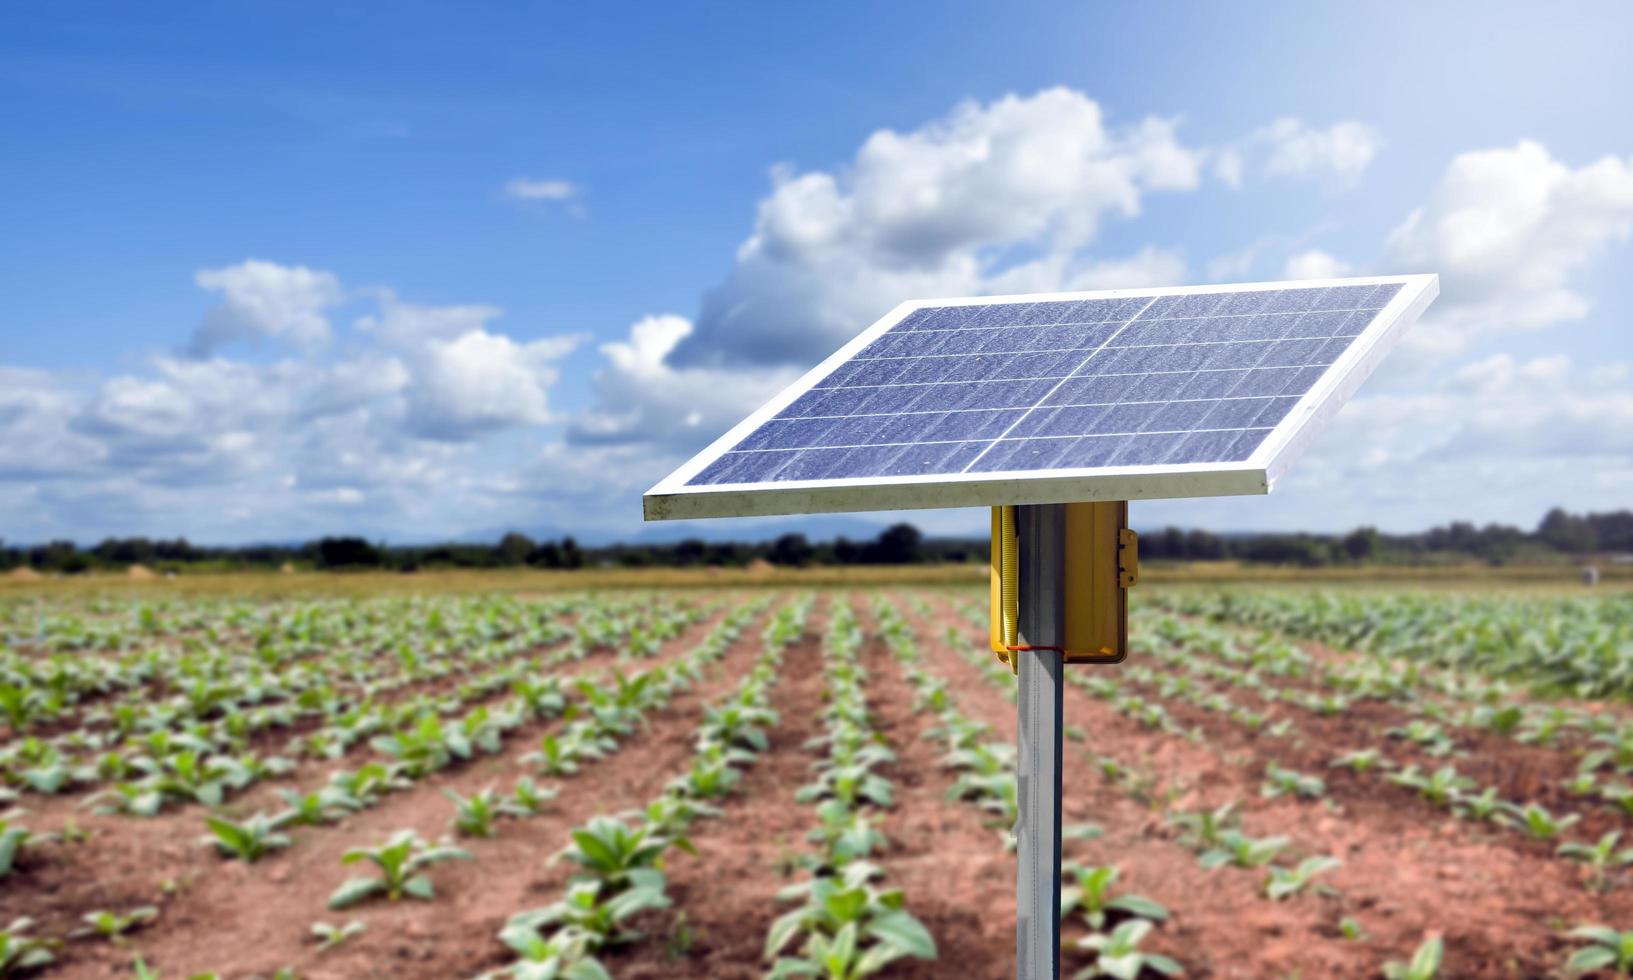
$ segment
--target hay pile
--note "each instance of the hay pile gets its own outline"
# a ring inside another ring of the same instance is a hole
[[[143,581],[154,580],[159,576],[151,569],[141,564],[132,564],[126,571],[127,578],[134,581]]]
[[[18,567],[7,573],[7,577],[13,580],[24,581],[35,581],[44,578],[40,573],[33,569],[28,567]]]
[[[764,559],[756,558],[747,565],[746,569],[749,574],[757,576],[766,576],[775,573],[777,567]]]
[[[296,570],[294,565],[290,562],[286,561],[279,567],[279,573],[283,575],[289,575],[294,574]]]

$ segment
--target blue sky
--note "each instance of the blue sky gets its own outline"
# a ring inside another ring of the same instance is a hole
[[[1551,503],[1586,509],[1633,505],[1633,288],[1627,275],[1633,211],[1633,69],[1620,45],[1633,29],[1626,4],[1255,5],[894,4],[569,6],[292,4],[14,5],[0,15],[0,286],[0,536],[17,541],[148,532],[211,541],[286,539],[345,529],[414,541],[515,527],[606,537],[638,533],[639,492],[784,382],[900,300],[916,295],[1263,279],[1302,274],[1441,271],[1447,292],[1408,344],[1271,499],[1140,503],[1134,520],[1242,528],[1413,528],[1452,518],[1530,523]],[[932,530],[980,529],[980,514],[919,514]]]

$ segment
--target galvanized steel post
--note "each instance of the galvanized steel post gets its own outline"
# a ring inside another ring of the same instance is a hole
[[[1021,980],[1058,980],[1060,973],[1060,902],[1063,656],[1059,651],[1018,650],[1019,673],[1017,797],[1017,977]],[[1065,505],[1034,505],[1015,508],[1020,556],[1020,632],[1023,645],[1064,646],[1065,628],[1064,587],[1066,528]]]

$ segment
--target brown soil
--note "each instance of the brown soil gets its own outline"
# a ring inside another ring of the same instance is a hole
[[[351,847],[379,845],[397,829],[414,828],[428,841],[449,834],[453,805],[441,792],[446,786],[466,796],[491,784],[505,792],[527,770],[519,762],[557,722],[535,722],[508,735],[501,753],[445,769],[335,825],[294,829],[295,845],[250,865],[221,859],[197,842],[206,829],[196,806],[168,810],[152,820],[86,814],[73,817],[94,835],[84,846],[48,845],[0,890],[0,920],[26,914],[36,919],[35,934],[63,935],[87,912],[158,905],[162,912],[155,926],[132,935],[125,950],[83,940],[68,945],[51,976],[125,976],[133,949],[168,976],[214,970],[233,978],[295,965],[303,978],[386,976],[463,976],[494,965],[505,949],[494,938],[507,915],[552,899],[528,896],[529,876],[496,876],[506,886],[489,891],[493,870],[540,866],[566,842],[566,830],[589,815],[644,804],[647,797],[625,799],[618,790],[659,773],[666,779],[690,751],[690,733],[701,690],[711,694],[737,677],[759,648],[757,624],[709,672],[708,682],[649,715],[650,729],[630,738],[622,751],[562,782],[556,804],[536,818],[503,822],[495,840],[465,842],[479,860],[437,866],[438,901],[365,906],[333,914],[325,908],[326,896],[354,871],[340,866],[339,856]],[[356,918],[368,923],[368,933],[325,955],[307,941],[313,921],[344,922]],[[694,648],[717,620],[713,617],[685,632],[642,666],[671,661]],[[316,787],[335,767],[355,768],[364,758],[303,765],[298,785]],[[240,813],[279,805],[274,785],[259,786],[231,809]],[[448,950],[437,951],[432,936],[480,921]],[[71,811],[64,810],[50,821],[41,807],[31,807],[29,826],[53,830]],[[451,957],[465,964],[449,973],[431,964]],[[416,964],[421,955],[430,958],[423,973]],[[353,950],[373,952],[354,959]]]
[[[807,622],[807,635],[784,652],[780,676],[770,695],[780,723],[768,733],[770,744],[725,804],[722,817],[695,825],[691,836],[699,857],[678,857],[666,868],[674,910],[660,919],[666,942],[643,944],[602,958],[611,973],[620,978],[757,978],[763,975],[761,955],[772,918],[784,910],[775,902],[775,892],[793,880],[791,860],[808,849],[803,837],[814,823],[811,808],[794,803],[793,790],[808,781],[815,756],[803,747],[806,740],[822,733],[823,688],[820,638],[827,617],[814,610]]]
[[[1182,727],[1200,726],[1205,736],[1200,744],[1147,728],[1070,685],[1066,692],[1066,722],[1085,731],[1084,749],[1066,751],[1066,811],[1102,825],[1105,835],[1080,847],[1123,868],[1123,882],[1174,910],[1174,921],[1159,931],[1160,946],[1185,964],[1191,976],[1375,976],[1385,959],[1405,960],[1428,933],[1443,933],[1447,944],[1445,976],[1544,976],[1561,965],[1570,947],[1558,937],[1559,927],[1588,922],[1620,923],[1633,917],[1633,890],[1625,886],[1602,896],[1585,890],[1575,866],[1553,857],[1551,845],[1528,845],[1510,833],[1471,827],[1386,784],[1325,768],[1326,761],[1361,744],[1355,735],[1299,717],[1297,739],[1270,739],[1172,698],[1163,705]],[[1151,806],[1166,791],[1174,809],[1193,809],[1239,800],[1246,832],[1257,837],[1286,834],[1294,843],[1288,858],[1317,854],[1338,856],[1345,865],[1321,879],[1341,892],[1335,899],[1310,894],[1277,904],[1258,896],[1259,872],[1230,869],[1204,873]],[[968,679],[954,684],[966,713],[996,722],[1013,717],[1013,708],[953,652],[931,642],[922,646],[948,676]],[[1267,759],[1320,775],[1329,782],[1326,801],[1260,798],[1259,787]],[[1089,771],[1087,765],[1099,753],[1163,780],[1132,798]],[[942,615],[919,635],[940,638],[952,624],[975,645],[981,637],[962,617]],[[1356,919],[1372,938],[1363,943],[1342,940],[1336,927],[1343,916]]]
[[[1173,914],[1145,945],[1178,959],[1192,978],[1375,978],[1386,960],[1406,960],[1427,934],[1445,935],[1447,977],[1555,976],[1574,945],[1561,934],[1578,923],[1633,923],[1633,881],[1602,894],[1585,889],[1578,868],[1519,835],[1460,822],[1382,780],[1325,768],[1341,752],[1383,742],[1382,729],[1406,720],[1399,706],[1367,701],[1331,720],[1229,687],[1232,700],[1295,717],[1297,734],[1278,740],[1176,699],[1161,701],[1176,722],[1203,734],[1197,742],[1146,727],[1076,687],[1067,687],[1066,722],[1084,734],[1065,751],[1065,820],[1098,824],[1101,837],[1066,843],[1068,858],[1122,869],[1116,890],[1149,896]],[[429,840],[447,835],[453,807],[440,790],[509,789],[549,721],[512,734],[501,753],[445,770],[335,826],[295,829],[296,845],[249,866],[220,859],[194,842],[203,829],[198,808],[169,812],[152,821],[80,815],[97,834],[86,845],[44,844],[0,889],[0,922],[25,913],[40,920],[35,933],[63,935],[85,911],[159,905],[160,919],[117,945],[87,939],[71,942],[46,977],[125,977],[136,950],[168,978],[210,969],[235,980],[292,966],[301,978],[466,978],[510,960],[495,934],[510,915],[557,900],[571,869],[549,860],[590,815],[641,807],[687,766],[702,704],[734,689],[764,647],[756,622],[693,690],[680,694],[614,755],[562,781],[554,805],[537,817],[503,821],[494,840],[463,841],[475,860],[435,866],[436,901],[374,902],[337,913],[325,909],[326,898],[354,869],[340,866],[340,854],[411,827]],[[787,651],[771,699],[782,721],[720,817],[692,828],[699,857],[677,854],[667,864],[673,908],[644,917],[646,940],[602,957],[614,977],[760,978],[763,944],[794,857],[806,851],[815,811],[792,800],[817,756],[802,743],[822,730],[821,605],[802,639]],[[935,720],[912,712],[912,689],[874,629],[868,598],[852,598],[869,632],[863,656],[874,723],[899,757],[889,771],[898,799],[881,828],[892,842],[879,861],[941,947],[936,963],[897,962],[883,976],[996,978],[1013,976],[1014,860],[983,810],[943,799],[953,777],[923,733]],[[1272,902],[1261,895],[1263,871],[1203,868],[1164,819],[1168,811],[1217,805],[1238,799],[1246,833],[1291,837],[1283,865],[1309,855],[1337,855],[1344,866],[1319,880],[1338,891]],[[1014,739],[1014,704],[945,641],[949,625],[977,649],[981,630],[937,595],[928,618],[896,601],[916,632],[925,669],[945,679],[960,711],[990,726],[993,740]],[[1518,799],[1528,786],[1554,810],[1567,808],[1548,787],[1564,754],[1456,731],[1469,756],[1454,764]],[[1329,783],[1325,800],[1265,799],[1259,791],[1269,761],[1321,776]],[[366,922],[366,933],[325,954],[308,937],[312,922]],[[714,616],[667,644],[655,663],[690,651],[718,619]],[[64,803],[31,806],[30,826],[53,830],[69,813]],[[235,813],[276,803],[270,784],[234,803]],[[1098,757],[1112,756],[1136,776],[1113,782],[1099,772]],[[304,765],[293,785],[315,785],[334,764]],[[1622,824],[1596,811],[1571,836]],[[1345,917],[1358,921],[1368,938],[1346,941],[1338,930]],[[1086,966],[1086,954],[1067,948],[1063,975]],[[1391,740],[1385,753],[1406,762],[1416,750]],[[1068,946],[1085,933],[1070,922]]]

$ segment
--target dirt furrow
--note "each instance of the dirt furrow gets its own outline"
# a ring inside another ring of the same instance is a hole
[[[95,909],[123,910],[140,905],[160,905],[159,924],[132,939],[134,948],[152,947],[181,975],[217,968],[200,957],[235,947],[198,940],[222,922],[251,924],[262,937],[256,904],[237,896],[242,892],[278,906],[304,905],[314,921],[333,917],[323,909],[327,891],[314,902],[302,889],[309,878],[318,890],[332,890],[344,877],[338,856],[350,847],[381,844],[396,828],[413,827],[429,840],[448,834],[454,805],[440,792],[446,786],[466,796],[493,782],[505,791],[527,770],[519,762],[559,720],[539,720],[508,733],[501,752],[436,772],[337,824],[293,829],[294,845],[251,866],[218,858],[210,847],[197,846],[205,828],[199,807],[175,809],[149,820],[118,816],[84,815],[78,821],[94,835],[83,845],[50,844],[0,891],[0,917],[27,914],[37,919],[36,934],[62,934],[77,923],[79,914]],[[502,834],[570,812],[574,801],[592,803],[597,789],[618,777],[616,759],[651,744],[661,728],[685,723],[675,717],[696,705],[697,693],[688,691],[649,717],[653,728],[632,737],[618,756],[586,767],[577,777],[563,781],[557,806],[539,818],[505,824]],[[675,662],[695,647],[718,622],[713,618],[690,628],[655,657],[639,660],[639,669]],[[58,959],[69,968],[88,969],[85,963],[128,964],[130,955],[76,942]],[[267,784],[228,808],[236,814],[280,807],[275,787]],[[327,770],[360,764],[365,759],[316,761],[302,767],[301,787],[316,789]],[[760,618],[743,635],[723,662],[753,655]],[[300,955],[305,924],[269,945]],[[303,956],[293,955],[283,963],[256,962],[268,973]],[[177,958],[189,964],[184,971],[173,967]],[[232,917],[219,913],[223,907],[238,909]]]
[[[1535,976],[1562,961],[1564,946],[1548,924],[1628,920],[1627,893],[1593,896],[1580,885],[1575,868],[1563,861],[1510,848],[1399,797],[1339,772],[1322,772],[1329,781],[1329,801],[1304,803],[1258,796],[1265,753],[1281,759],[1285,743],[1251,735],[1176,702],[1165,705],[1181,724],[1201,723],[1205,733],[1202,745],[1146,728],[1072,686],[1066,690],[1066,722],[1085,731],[1085,750],[1066,750],[1067,813],[1083,807],[1082,790],[1091,785],[1085,818],[1104,824],[1108,834],[1089,849],[1117,855],[1117,862],[1138,875],[1128,885],[1168,905],[1176,914],[1179,960],[1223,976],[1265,976],[1297,971],[1306,976],[1374,976],[1384,958],[1406,959],[1428,931],[1444,931],[1450,975]],[[1148,772],[1184,774],[1184,781],[1170,786],[1173,809],[1192,809],[1240,800],[1247,832],[1256,837],[1285,835],[1295,839],[1298,853],[1335,855],[1345,864],[1321,880],[1342,892],[1336,901],[1308,895],[1279,904],[1255,896],[1260,875],[1245,871],[1198,872],[1195,858],[1171,844],[1161,854],[1118,846],[1135,839],[1172,836],[1154,812],[1132,813],[1084,771],[1092,755],[1103,753]],[[925,645],[950,672],[961,667],[973,691],[988,685],[942,642]],[[922,635],[940,640],[950,623],[973,645],[981,640],[964,618],[944,612]],[[1372,937],[1365,945],[1338,940],[1337,924],[1345,916],[1355,918]],[[1014,709],[995,695],[981,698],[1009,716]],[[1176,879],[1187,883],[1177,894],[1170,889]]]

